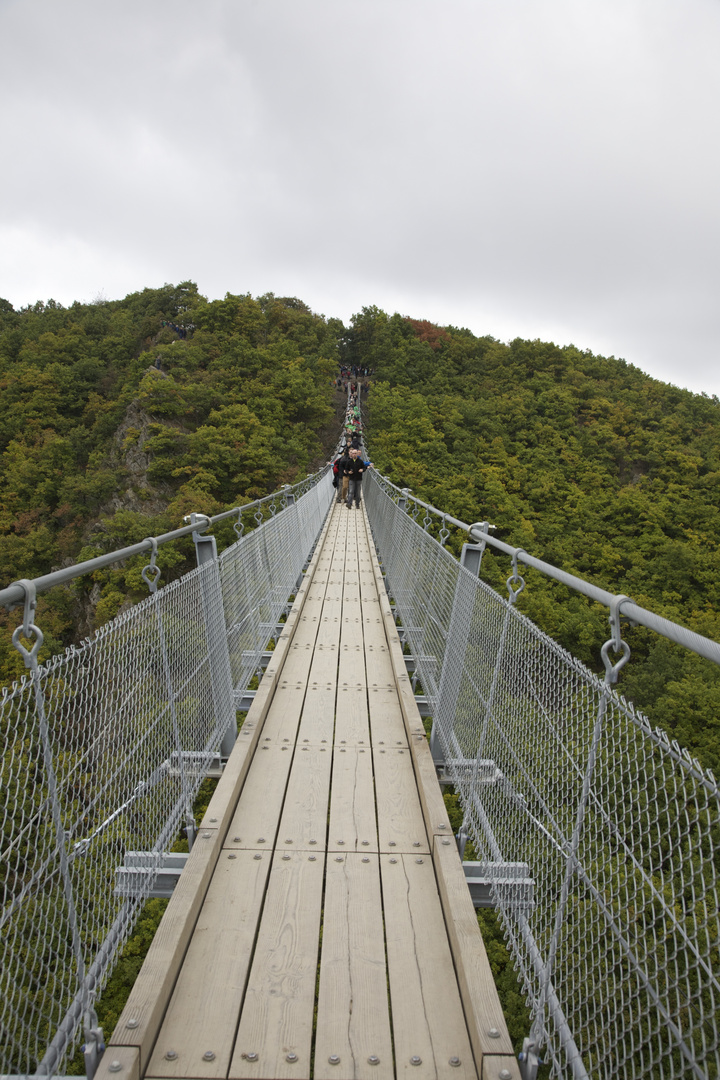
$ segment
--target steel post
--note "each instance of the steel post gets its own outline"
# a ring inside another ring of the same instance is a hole
[[[220,750],[222,757],[230,757],[237,735],[237,727],[234,692],[228,647],[217,553],[217,544],[214,536],[206,536],[195,530],[193,534],[198,567],[202,569],[201,590],[211,676],[212,694],[217,727],[223,732]],[[192,514],[193,524],[199,524],[201,515]]]

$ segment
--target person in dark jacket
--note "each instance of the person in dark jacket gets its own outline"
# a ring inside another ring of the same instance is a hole
[[[345,467],[350,463],[349,452],[349,446],[346,446],[343,451],[334,463],[333,470],[334,476],[333,483],[337,490],[337,500],[338,505],[346,499],[348,490],[349,479],[345,471]]]
[[[349,461],[345,468],[345,474],[348,479],[348,486],[346,502],[349,509],[351,508],[354,497],[356,510],[360,506],[361,486],[362,477],[364,470],[364,464],[357,449],[351,448],[349,452]]]

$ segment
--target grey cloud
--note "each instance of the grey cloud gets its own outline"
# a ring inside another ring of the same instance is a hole
[[[295,293],[320,310],[346,318],[368,302],[503,337],[543,336],[620,355],[662,378],[720,394],[717,335],[720,150],[718,123],[720,12],[710,0],[690,0],[680,8],[670,0],[549,0],[541,6],[530,0],[368,1],[358,6],[338,0],[223,0],[109,4],[29,0],[0,6],[0,35],[10,45],[0,78],[5,110],[6,167],[0,175],[0,294],[20,304],[51,295],[64,302],[192,277],[212,297],[228,291]]]

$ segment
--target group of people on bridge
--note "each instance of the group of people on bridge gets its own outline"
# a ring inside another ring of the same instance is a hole
[[[366,460],[362,442],[360,412],[357,387],[353,384],[349,389],[348,402],[345,419],[345,444],[333,465],[333,483],[337,490],[337,504],[345,502],[348,508],[352,508],[353,503],[358,510],[361,502],[361,487],[363,474],[370,466],[370,462]]]

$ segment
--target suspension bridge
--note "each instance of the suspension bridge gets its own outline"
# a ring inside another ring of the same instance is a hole
[[[708,1077],[720,1069],[718,855],[720,796],[715,778],[625,702],[613,685],[628,652],[619,632],[621,613],[720,663],[720,646],[493,539],[487,525],[464,526],[370,472],[360,512],[335,503],[328,469],[302,484],[211,520],[195,514],[186,528],[93,561],[147,553],[149,596],[77,647],[41,666],[36,592],[95,568],[92,562],[3,590],[0,602],[25,605],[15,640],[29,673],[2,697],[3,792],[0,1050],[6,1075],[61,1075],[78,1041],[84,1041],[87,1076],[105,1078],[477,1077],[481,1080],[533,1080],[542,1056],[555,1077]],[[601,680],[516,611],[522,565],[532,566],[607,604],[611,618]],[[170,894],[169,905],[114,1032],[99,1031],[94,1005],[148,897]],[[532,1014],[520,1062],[514,1055],[472,905],[496,908]],[[192,534],[199,566],[180,579],[159,588],[158,544]],[[506,600],[478,579],[482,555],[489,544],[512,559]],[[438,781],[455,785],[466,816],[459,837],[453,837]],[[237,541],[218,554],[209,526],[235,513]],[[192,820],[194,796],[206,776],[220,777],[202,821]],[[459,561],[444,547],[450,525],[469,534]],[[183,825],[192,844],[188,855],[171,851]],[[478,858],[460,861],[468,836]],[[429,742],[421,718],[433,717]]]

